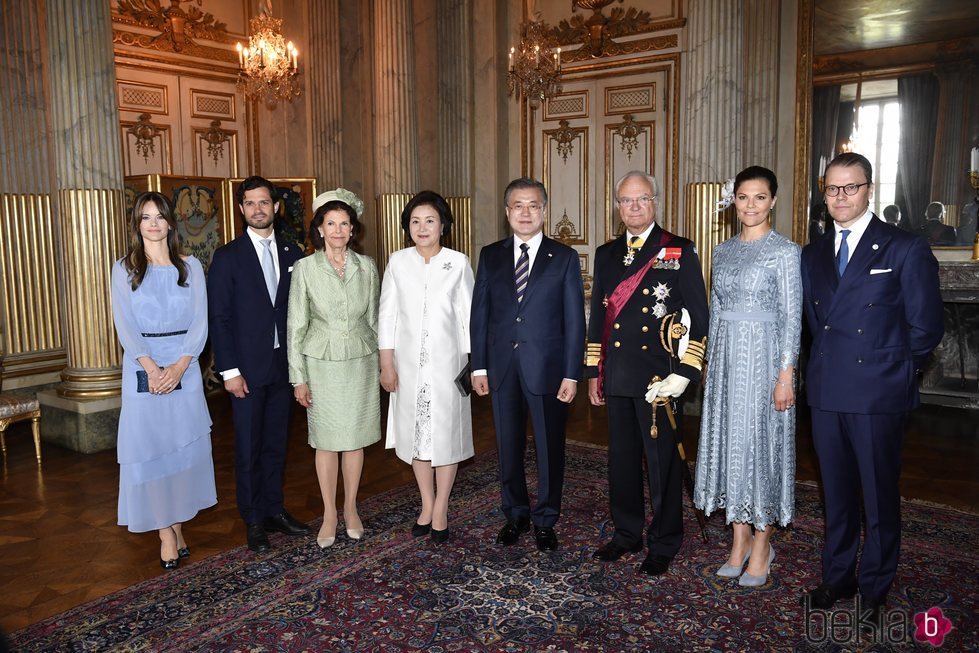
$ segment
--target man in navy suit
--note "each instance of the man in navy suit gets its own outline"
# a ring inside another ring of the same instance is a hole
[[[903,437],[908,413],[919,405],[918,382],[920,369],[943,336],[943,312],[936,259],[923,239],[884,222],[871,212],[868,205],[874,189],[871,163],[856,152],[838,155],[825,170],[825,199],[835,227],[802,251],[802,277],[805,313],[813,338],[806,376],[806,394],[811,409],[813,439],[819,461],[825,498],[826,522],[821,584],[808,595],[812,606],[828,610],[839,598],[852,598],[859,588],[862,612],[868,611],[876,617],[884,604],[896,572],[900,542],[900,504],[899,481]],[[863,493],[866,531],[858,576],[856,572],[860,533],[860,509],[857,496]]]
[[[297,247],[277,242],[273,226],[278,206],[272,184],[264,178],[253,176],[243,181],[235,195],[247,226],[243,234],[215,252],[208,274],[208,288],[210,331],[216,369],[220,371],[226,390],[231,394],[235,432],[236,497],[239,511],[246,525],[248,547],[255,552],[267,551],[270,546],[266,531],[277,531],[292,535],[307,535],[309,529],[286,512],[283,505],[283,477],[292,389],[288,381],[286,350],[286,314],[292,267],[304,254]]]
[[[615,529],[614,536],[592,554],[595,559],[610,562],[642,550],[645,519],[643,456],[653,515],[646,534],[648,552],[639,569],[642,573],[653,576],[665,573],[680,547],[683,538],[681,481],[682,465],[677,446],[681,435],[672,425],[664,409],[653,409],[645,397],[670,397],[677,414],[681,413],[679,399],[690,382],[700,380],[708,328],[708,309],[703,274],[694,244],[661,228],[655,221],[657,209],[656,180],[639,170],[626,173],[615,186],[619,214],[626,232],[596,250],[585,374],[589,379],[589,399],[594,406],[607,405],[609,448],[608,472],[610,511]],[[651,435],[655,415],[656,437]]]
[[[514,235],[482,248],[475,283],[471,315],[471,343],[474,392],[483,396],[491,391],[500,467],[503,512],[507,521],[496,538],[499,544],[513,545],[533,522],[537,548],[542,551],[558,548],[554,526],[559,517],[565,464],[565,430],[568,406],[575,397],[582,367],[584,344],[584,303],[579,258],[573,249],[542,235],[548,194],[540,182],[521,177],[509,183],[504,195],[505,212]],[[524,469],[528,411],[533,425],[537,459],[538,481],[537,501],[531,510]]]

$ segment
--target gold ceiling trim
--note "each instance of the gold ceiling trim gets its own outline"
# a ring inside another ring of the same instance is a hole
[[[238,58],[237,54],[234,50],[200,45],[189,41],[180,49],[175,49],[172,42],[159,39],[151,35],[134,33],[121,30],[113,29],[113,43],[132,47],[136,47],[164,52],[171,52],[186,56],[198,57],[210,61],[201,63],[201,67],[213,67],[215,61],[232,64],[237,68]],[[185,60],[179,58],[179,65],[187,65]]]
[[[865,72],[886,69],[898,69],[906,67],[922,67],[932,68],[936,65],[960,63],[979,56],[979,37],[954,39],[946,41],[907,45],[814,57],[813,62],[814,78],[819,82],[824,83],[835,76],[854,75]]]
[[[678,47],[678,34],[669,34],[660,36],[623,42],[611,41],[606,44],[602,56],[607,57],[636,54],[646,52],[673,49]],[[587,47],[583,47],[578,49],[563,51],[561,55],[562,64],[566,62],[571,63],[579,61],[589,61],[595,58]]]
[[[620,76],[624,74],[631,74],[645,71],[636,69],[643,66],[675,62],[679,65],[679,52],[673,52],[664,54],[618,60],[591,60],[592,63],[562,69],[562,73],[565,78],[579,78],[610,70],[618,71],[611,76]]]
[[[570,21],[562,20],[552,31],[553,36],[558,39],[559,44],[563,46],[580,44],[584,45],[587,37],[587,27],[583,26],[585,18],[575,15]],[[651,20],[640,25],[633,25],[626,29],[610,31],[609,36],[613,38],[646,34],[686,27],[687,19],[682,17],[656,21]],[[639,12],[644,14],[648,16],[648,12]],[[636,11],[632,9],[628,11]]]
[[[201,0],[169,0],[169,6],[164,8],[159,0],[118,0],[113,13],[113,22],[122,23],[160,31],[153,39],[159,42],[168,42],[171,49],[180,53],[190,45],[194,45],[194,38],[205,39],[217,42],[233,43],[233,39],[228,33],[226,24],[218,20],[211,14],[189,4],[186,11],[179,5],[196,1],[199,5]]]

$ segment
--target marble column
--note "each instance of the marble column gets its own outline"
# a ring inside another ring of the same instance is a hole
[[[5,390],[55,382],[65,362],[61,317],[62,309],[58,284],[54,223],[51,204],[52,182],[49,135],[46,126],[46,106],[43,71],[45,66],[42,44],[43,22],[35,2],[0,3],[0,104],[0,197],[0,356],[3,360]]]
[[[379,194],[418,191],[418,160],[416,137],[417,125],[413,92],[414,57],[413,52],[411,0],[371,0],[372,29],[374,118],[373,123],[375,159],[375,188]]]
[[[79,3],[68,0],[48,0],[46,7],[50,121],[56,192],[53,201],[60,244],[56,248],[63,292],[67,361],[58,390],[38,393],[42,408],[42,437],[78,451],[93,452],[115,446],[121,376],[119,348],[113,327],[110,293],[111,264],[123,253],[125,226],[122,171],[112,43],[110,9],[108,3]]]
[[[78,3],[71,0],[50,0],[47,4],[47,34],[53,152],[55,162],[61,245],[57,250],[64,280],[67,339],[67,363],[58,392],[63,397],[88,398],[118,395],[121,376],[119,349],[113,328],[109,291],[111,265],[122,253],[125,227],[122,172],[111,27],[110,6],[105,3]]]
[[[313,167],[319,190],[323,191],[341,186],[343,181],[342,166],[342,99],[340,55],[340,0],[322,0],[310,4],[310,43],[317,44],[309,50],[310,95],[316,100],[311,103],[313,143]]]
[[[707,181],[722,181],[737,173],[743,161],[743,147],[744,97],[742,3],[728,0],[690,0],[688,5],[687,39],[688,45],[682,65],[681,114],[682,127],[680,155],[681,159],[681,178],[684,184]]]
[[[742,164],[731,175],[747,165],[760,165],[774,170],[776,165],[779,77],[779,53],[780,7],[779,0],[744,0],[743,15],[751,18],[743,21],[743,64],[744,76],[742,138]]]
[[[472,164],[472,133],[473,85],[471,44],[472,40],[472,9],[470,0],[438,0],[437,23],[441,38],[439,46],[439,105],[440,187],[447,196],[469,196],[471,192]]]

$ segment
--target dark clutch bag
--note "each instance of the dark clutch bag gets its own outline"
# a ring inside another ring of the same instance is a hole
[[[472,390],[472,381],[471,377],[472,371],[471,365],[468,361],[459,374],[454,380],[457,389],[463,397],[471,395]]]
[[[137,380],[137,393],[145,393],[149,392],[148,373],[144,370],[137,370],[136,374]],[[179,381],[173,390],[181,390],[181,384]]]

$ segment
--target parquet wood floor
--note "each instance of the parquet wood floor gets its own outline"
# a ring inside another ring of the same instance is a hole
[[[85,456],[45,443],[41,467],[36,464],[28,425],[20,424],[10,427],[0,486],[0,629],[9,632],[92,599],[160,574],[158,537],[155,533],[133,534],[116,525],[118,470],[114,450]],[[979,462],[979,412],[926,407],[914,415],[904,451],[903,495],[979,513],[979,485],[975,471]],[[244,527],[234,506],[233,443],[230,408],[227,398],[219,394],[209,400],[213,421],[213,447],[219,504],[200,514],[184,528],[194,561],[245,544]],[[288,511],[301,520],[313,520],[323,513],[310,450],[305,439],[305,416],[296,409],[291,427],[285,494]],[[413,482],[412,470],[379,443],[367,450],[361,498]],[[592,408],[582,392],[572,407],[568,438],[605,445],[607,434],[604,410]],[[495,448],[489,399],[473,398],[475,445],[478,454]],[[799,415],[797,478],[816,481],[818,474],[805,412]],[[687,418],[684,424],[685,447],[691,461],[696,457],[697,418]]]

